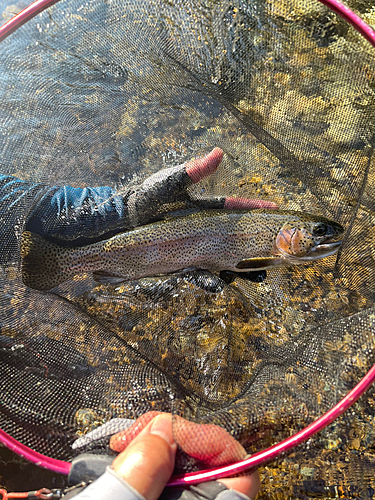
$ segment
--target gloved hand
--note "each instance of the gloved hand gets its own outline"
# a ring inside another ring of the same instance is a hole
[[[177,447],[173,436],[172,417],[169,413],[150,412],[137,419],[132,426],[111,438],[110,446],[117,451],[124,449],[113,462],[113,470],[148,500],[156,500],[160,494],[173,471],[175,454]],[[244,459],[246,455],[245,449],[225,430],[217,425],[207,424],[200,425],[174,415],[174,426],[179,428],[178,435],[178,441],[179,447],[191,456],[197,458],[208,468],[232,463]],[[166,488],[161,496],[162,500],[177,499],[189,500],[221,498],[226,488],[235,490],[254,499],[259,489],[259,477],[257,471],[251,475],[220,480],[187,488]]]
[[[277,204],[267,201],[228,197],[194,198],[188,194],[187,188],[215,172],[223,157],[223,151],[219,148],[215,148],[204,157],[193,160],[177,166],[161,170],[144,181],[141,185],[117,191],[110,187],[100,187],[74,188],[70,186],[52,186],[20,180],[12,176],[0,175],[0,214],[2,221],[0,228],[0,236],[5,245],[1,257],[3,261],[15,260],[22,231],[26,230],[41,235],[46,239],[62,246],[80,246],[106,239],[116,234],[150,222],[160,217],[172,204],[181,203],[188,207],[220,209],[224,208],[228,209],[277,208]]]
[[[251,200],[239,198],[212,197],[193,199],[186,190],[190,186],[215,172],[223,157],[222,149],[215,148],[203,158],[196,159],[180,165],[162,170],[146,179],[141,185],[128,189],[116,191],[109,187],[85,188],[73,188],[69,186],[50,188],[45,192],[31,209],[24,229],[38,234],[51,241],[63,246],[78,246],[88,244],[111,237],[115,234],[150,222],[158,218],[159,213],[165,212],[168,205],[181,202],[188,206],[195,206],[201,208],[276,208],[275,203],[259,200]]]
[[[244,459],[247,451],[226,431],[217,425],[207,424],[199,425],[174,415],[174,424],[172,428],[172,414],[157,412],[148,412],[140,417],[129,427],[130,421],[117,419],[108,423],[92,432],[89,440],[100,438],[117,428],[128,427],[111,437],[110,445],[113,450],[121,452],[102,476],[88,487],[82,497],[89,500],[100,492],[102,500],[106,500],[106,490],[129,500],[157,500],[159,496],[163,500],[240,500],[244,496],[254,499],[259,489],[259,477],[257,472],[250,475],[208,482],[188,487],[171,487],[164,488],[173,471],[177,447],[172,430],[178,428],[178,443],[181,449],[209,468],[235,462]],[[75,443],[83,444],[86,438]],[[80,498],[83,492],[75,498]]]

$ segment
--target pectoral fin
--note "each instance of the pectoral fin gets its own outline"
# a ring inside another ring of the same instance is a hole
[[[220,271],[220,278],[228,284],[232,283],[238,277],[252,282],[259,283],[263,282],[267,277],[267,272],[264,270],[255,270],[257,271],[244,272],[224,271]]]
[[[273,257],[256,257],[248,259],[241,260],[236,266],[237,269],[255,270],[266,269],[274,267],[279,267],[286,264],[286,260],[282,257],[271,256]]]

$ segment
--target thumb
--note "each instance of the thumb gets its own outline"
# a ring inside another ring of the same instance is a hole
[[[161,414],[152,420],[142,431],[126,448],[122,453],[117,456],[113,463],[113,468],[119,476],[148,500],[157,500],[173,472],[177,446],[174,440],[172,430],[172,416],[169,414]]]

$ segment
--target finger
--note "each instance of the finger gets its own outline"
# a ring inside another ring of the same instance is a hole
[[[225,485],[228,489],[232,489],[244,494],[254,500],[258,493],[260,489],[260,479],[258,471],[256,471],[250,475],[233,478],[221,479],[218,481]]]
[[[208,424],[198,424],[186,420],[181,417],[175,416],[175,423],[174,428],[176,439],[181,449],[207,466],[217,466],[236,462],[245,458],[246,452],[242,445],[224,429],[218,425]]]
[[[124,450],[128,445],[149,423],[154,418],[162,413],[158,411],[151,411],[144,414],[136,420],[131,426],[124,430],[113,435],[110,440],[110,448],[116,452],[120,452]]]
[[[193,183],[196,183],[215,172],[223,157],[223,152],[220,148],[216,147],[207,155],[205,157],[196,159],[189,162],[185,163],[186,172],[191,179]]]
[[[147,500],[157,500],[164,488],[173,472],[177,446],[174,440],[172,430],[172,416],[169,414],[161,414],[152,420],[132,441],[127,447],[113,462],[113,468],[117,474],[142,495]]]
[[[227,209],[255,209],[259,208],[270,209],[276,209],[279,207],[276,203],[269,201],[257,199],[238,198],[234,197],[228,197],[225,199],[224,208]]]
[[[211,152],[202,158],[198,158],[177,166],[161,170],[146,179],[141,186],[145,191],[160,192],[168,192],[168,195],[175,195],[191,185],[214,173],[221,161],[223,156],[223,151],[219,148],[214,148]],[[163,201],[169,202],[169,199]]]
[[[200,208],[206,209],[210,209],[243,210],[249,210],[257,208],[266,208],[275,209],[280,208],[273,201],[259,200],[247,198],[235,198],[231,196],[226,197],[224,196],[207,196],[203,198],[196,198],[191,195],[189,201]]]
[[[229,434],[226,430],[219,426],[210,424],[198,424],[189,421],[179,416],[175,416],[175,430],[179,446],[189,455],[195,458],[208,466],[214,466],[232,463],[242,459],[246,456],[246,451],[238,441]],[[146,426],[154,417],[160,414],[160,412],[148,412],[137,419],[133,425],[124,431],[112,436],[110,443],[110,448],[114,451],[120,452],[126,448],[129,444]]]
[[[129,211],[129,215],[134,227],[142,224],[150,220],[155,214],[158,208],[166,204],[175,202],[179,197],[183,191],[193,184],[208,176],[215,172],[223,157],[223,151],[219,148],[214,148],[209,154],[204,157],[193,160],[177,166],[162,170],[147,178],[140,187],[131,194],[127,200],[127,206]]]

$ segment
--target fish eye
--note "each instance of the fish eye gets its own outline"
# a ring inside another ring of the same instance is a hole
[[[315,226],[313,230],[313,235],[318,236],[323,236],[327,233],[328,229],[327,225],[322,223],[320,223]]]

